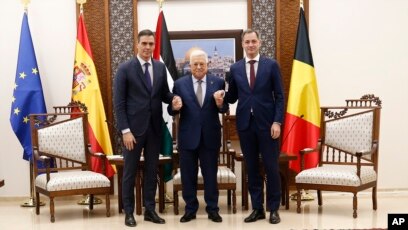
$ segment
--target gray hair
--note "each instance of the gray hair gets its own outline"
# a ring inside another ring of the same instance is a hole
[[[205,58],[206,63],[208,63],[208,56],[206,52],[202,50],[198,49],[194,50],[193,50],[190,55],[190,63],[192,62],[192,58],[194,57],[201,56]]]

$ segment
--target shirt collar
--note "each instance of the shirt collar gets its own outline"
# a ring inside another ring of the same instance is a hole
[[[150,58],[148,62],[147,60],[147,62],[138,55],[137,54],[137,58],[141,64],[141,65],[143,68],[145,63],[150,63],[148,64],[152,65],[151,60]]]
[[[192,74],[193,83],[197,83],[198,81]],[[200,80],[205,83],[206,82],[206,78],[207,76],[206,75]]]
[[[247,57],[245,57],[245,63],[247,63],[251,60],[256,60],[254,61],[259,62],[260,56],[259,52],[258,54],[255,58],[251,59],[250,59]]]

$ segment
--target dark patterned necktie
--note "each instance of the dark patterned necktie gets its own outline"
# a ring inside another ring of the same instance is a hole
[[[147,84],[149,92],[150,91],[152,90],[152,83],[150,74],[148,70],[149,65],[150,64],[146,62],[144,65],[145,65],[145,70],[144,74]]]
[[[249,61],[250,65],[250,86],[251,90],[253,90],[255,83],[255,72],[254,63],[257,61],[253,60],[251,60]]]

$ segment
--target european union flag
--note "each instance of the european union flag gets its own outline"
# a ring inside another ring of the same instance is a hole
[[[11,108],[10,119],[11,125],[24,150],[23,158],[26,160],[32,160],[32,147],[29,118],[29,114],[40,113],[46,113],[46,109],[40,76],[38,69],[36,58],[28,22],[27,12],[25,12],[23,18],[21,30],[19,49],[18,60]]]

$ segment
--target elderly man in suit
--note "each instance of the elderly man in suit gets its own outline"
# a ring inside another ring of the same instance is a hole
[[[145,209],[144,216],[144,220],[160,224],[164,224],[165,220],[159,217],[155,211],[155,197],[157,182],[157,167],[159,156],[162,133],[162,102],[172,105],[176,109],[180,109],[182,105],[181,99],[170,92],[167,81],[167,72],[164,64],[152,59],[152,55],[155,45],[155,41],[153,32],[149,30],[143,30],[138,33],[137,56],[120,65],[116,74],[114,84],[114,107],[118,129],[122,132],[124,148],[123,150],[124,162],[123,182],[122,189],[123,205],[125,213],[125,225],[133,227],[137,225],[133,215],[135,204],[134,191],[135,181],[135,177],[139,164],[142,151],[144,158],[143,184],[144,192],[143,197]]]
[[[279,66],[275,60],[266,57],[260,56],[259,51],[261,45],[261,41],[258,32],[254,30],[248,29],[242,33],[242,45],[246,54],[246,58],[240,60],[232,65],[230,69],[231,74],[229,84],[229,89],[225,96],[227,103],[234,103],[238,100],[236,112],[236,124],[240,140],[241,147],[247,168],[248,176],[248,184],[253,210],[251,214],[243,221],[248,222],[253,222],[259,219],[265,219],[265,213],[262,201],[262,179],[259,169],[259,155],[261,155],[263,164],[267,178],[267,190],[270,194],[267,203],[271,210],[270,214],[269,223],[276,224],[280,222],[280,217],[278,211],[280,203],[280,190],[279,164],[278,160],[279,154],[279,144],[278,139],[281,133],[281,125],[283,120],[284,108],[284,97]]]
[[[221,126],[219,117],[219,113],[227,112],[228,108],[228,104],[224,102],[223,98],[214,99],[214,93],[224,89],[225,82],[221,78],[207,74],[208,55],[203,51],[198,49],[191,52],[190,59],[190,65],[192,74],[184,76],[175,82],[173,92],[181,97],[183,104],[182,110],[175,110],[170,105],[168,108],[169,114],[174,115],[179,113],[180,115],[178,134],[178,147],[180,154],[180,163],[181,179],[183,187],[182,194],[184,200],[186,204],[185,209],[185,214],[181,217],[180,222],[188,222],[196,218],[196,214],[199,204],[197,197],[197,181],[198,167],[200,167],[204,181],[204,198],[207,205],[206,210],[208,214],[208,218],[214,222],[222,222],[222,218],[219,214],[218,199],[219,193],[217,187],[218,156],[221,144]]]

